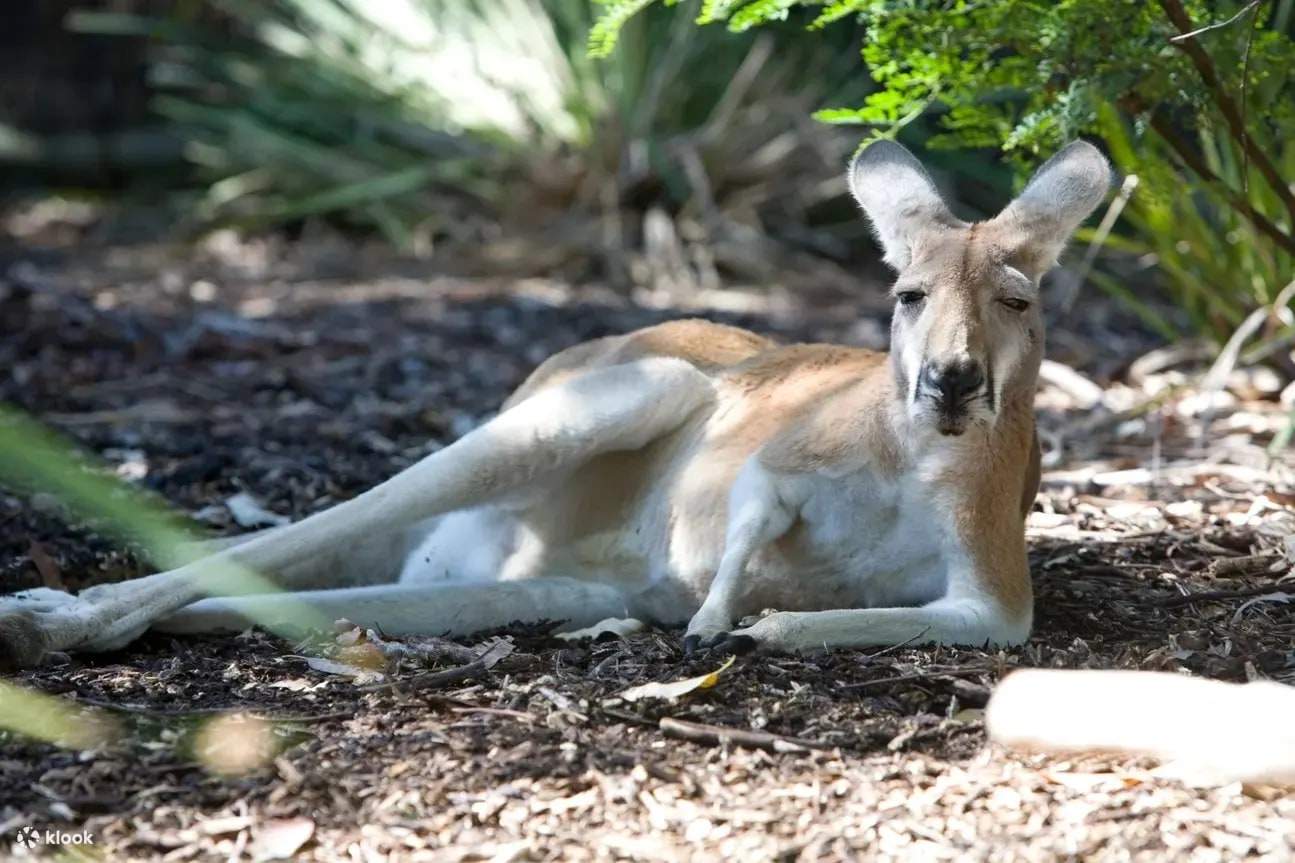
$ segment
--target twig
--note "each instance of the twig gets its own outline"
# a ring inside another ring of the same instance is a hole
[[[746,729],[737,729],[664,717],[659,720],[658,727],[665,736],[712,745],[732,745],[780,753],[791,753],[834,748],[825,743]]]
[[[990,673],[987,669],[980,668],[966,668],[935,671],[930,670],[849,684],[842,684],[836,688],[843,691],[860,689],[877,685],[925,680],[941,677],[967,677]]]
[[[1242,126],[1244,129],[1247,123],[1248,91],[1248,79],[1250,64],[1251,49],[1259,18],[1259,12],[1258,8],[1262,0],[1255,0],[1249,5],[1255,8],[1248,30],[1243,56],[1242,74],[1240,86],[1240,110]],[[1249,154],[1247,150],[1243,150],[1242,169],[1242,194],[1248,201],[1249,195]]]
[[[1256,554],[1233,557],[1228,557],[1217,559],[1210,568],[1210,575],[1217,578],[1231,577],[1238,575],[1245,575],[1268,570],[1276,561],[1279,556],[1279,552],[1275,548]]]
[[[357,692],[372,692],[396,689],[407,691],[423,690],[441,687],[483,676],[502,659],[513,651],[513,645],[509,641],[499,640],[492,645],[476,661],[458,667],[378,684],[356,687]]]
[[[872,654],[866,654],[863,658],[865,666],[880,657],[897,651],[917,641],[927,634],[930,628],[929,625],[904,641],[888,646]]]
[[[413,691],[438,688],[482,676],[488,671],[488,666],[481,659],[458,667],[382,683],[356,687],[357,692],[373,692],[397,689],[408,691]]]
[[[631,712],[609,707],[600,707],[601,712],[606,715],[619,720],[635,724],[654,727],[659,725],[646,718]]]
[[[477,707],[452,707],[450,712],[466,715],[482,715],[506,717],[534,724],[539,719],[535,715],[527,712],[501,708]]]
[[[536,691],[560,710],[571,712],[579,712],[577,709],[578,705],[569,697],[549,687],[541,686],[537,686]]]
[[[1285,311],[1289,315],[1288,307],[1295,296],[1295,280],[1293,280],[1278,293],[1272,304],[1254,310],[1234,332],[1201,382],[1200,387],[1204,392],[1214,392],[1222,389],[1228,377],[1236,366],[1241,355],[1241,350],[1248,341],[1268,319],[1270,315],[1281,320]]]
[[[1260,4],[1263,0],[1253,0],[1227,20],[1202,27],[1188,33],[1184,33],[1170,38],[1170,42],[1176,43],[1193,38],[1201,34],[1226,27],[1238,20],[1246,13]]]
[[[1192,604],[1198,602],[1215,601],[1244,598],[1278,592],[1280,586],[1275,583],[1270,584],[1233,590],[1225,590],[1203,591],[1165,599],[1157,602],[1157,606],[1163,608],[1174,608]]]
[[[1110,203],[1089,244],[1075,276],[1073,286],[1060,304],[1061,311],[1066,312],[1071,310],[1093,267],[1103,245],[1139,183],[1139,177],[1135,174],[1129,174],[1123,180],[1119,191]]]
[[[299,715],[275,715],[263,712],[263,706],[230,706],[207,708],[188,708],[172,710],[151,708],[143,705],[113,702],[76,695],[73,700],[76,704],[94,707],[116,712],[162,719],[180,719],[192,716],[231,715],[236,714],[273,722],[309,723],[341,718],[349,718],[355,715],[355,710],[335,711],[317,714]]]

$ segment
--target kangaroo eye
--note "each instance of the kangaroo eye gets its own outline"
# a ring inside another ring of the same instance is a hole
[[[1011,297],[999,299],[1000,303],[1015,312],[1022,312],[1029,308],[1030,303],[1022,299]]]
[[[925,292],[917,291],[902,291],[897,294],[897,298],[900,304],[904,306],[910,306],[921,302],[926,296]]]

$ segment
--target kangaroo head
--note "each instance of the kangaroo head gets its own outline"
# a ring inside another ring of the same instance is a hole
[[[1080,141],[1070,143],[1040,168],[1021,195],[992,220],[976,223],[962,222],[951,213],[919,161],[900,144],[879,140],[858,154],[848,169],[851,191],[868,216],[884,251],[884,260],[897,272],[891,351],[897,390],[912,421],[933,424],[943,435],[961,435],[972,422],[991,427],[1006,400],[1032,398],[1043,350],[1043,320],[1039,306],[1039,283],[1074,230],[1100,203],[1112,183],[1109,164],[1093,145]]]

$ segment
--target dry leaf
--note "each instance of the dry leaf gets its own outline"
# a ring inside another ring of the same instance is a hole
[[[243,527],[281,526],[290,523],[290,518],[264,509],[249,493],[241,492],[226,499],[225,505],[236,523]]]
[[[313,820],[303,817],[268,821],[255,830],[251,851],[253,860],[262,861],[288,859],[292,857],[311,839],[315,830],[315,824]]]
[[[339,634],[336,638],[336,643],[340,646],[347,647],[352,646],[364,640],[364,632],[359,626],[355,626],[350,629]]]
[[[384,679],[384,675],[373,670],[359,667],[321,657],[302,657],[311,669],[327,674],[347,677],[357,684],[365,684],[379,682]]]
[[[66,591],[59,566],[42,544],[34,539],[30,539],[29,544],[28,555],[41,577],[44,586],[54,590]]]
[[[280,688],[294,692],[302,692],[311,690],[314,684],[302,678],[295,678],[291,679],[276,681],[269,684],[269,688]]]
[[[1291,602],[1295,596],[1281,591],[1274,592],[1254,597],[1248,600],[1238,607],[1231,619],[1231,624],[1235,625],[1242,620],[1244,613],[1250,608],[1258,604],[1269,603],[1285,604]]]
[[[631,702],[646,698],[655,698],[676,699],[696,690],[711,688],[719,682],[720,675],[733,664],[735,657],[730,656],[724,664],[714,671],[696,677],[670,682],[653,682],[629,688],[621,693],[620,697]]]
[[[1128,773],[1077,773],[1045,770],[1040,776],[1053,784],[1061,785],[1077,792],[1086,793],[1100,790],[1107,793],[1140,785],[1144,782],[1144,778]]]
[[[199,822],[197,826],[199,832],[204,835],[217,836],[236,833],[249,827],[252,822],[251,818],[245,815],[233,815],[224,817],[212,818]]]
[[[385,671],[387,667],[387,658],[383,651],[376,645],[366,642],[361,642],[348,647],[343,647],[336,651],[334,655],[337,661],[370,671]]]

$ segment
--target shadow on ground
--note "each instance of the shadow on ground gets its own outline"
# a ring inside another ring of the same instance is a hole
[[[1097,758],[1055,762],[987,750],[980,711],[994,682],[1016,666],[1176,669],[1228,680],[1295,676],[1295,617],[1277,581],[1286,571],[1275,531],[1242,516],[1260,495],[1280,512],[1289,488],[1242,488],[1224,478],[1190,486],[1100,486],[1065,478],[1046,482],[1031,537],[1038,610],[1033,640],[1012,651],[911,648],[802,657],[741,657],[712,688],[675,703],[623,701],[627,686],[713,671],[719,657],[682,657],[679,632],[649,631],[624,640],[570,645],[537,632],[511,632],[515,650],[485,676],[437,690],[401,687],[365,691],[349,678],[314,671],[289,645],[255,632],[234,639],[146,637],[129,649],[24,673],[17,682],[121,715],[127,734],[112,746],[82,753],[0,736],[0,838],[23,823],[90,828],[108,859],[231,859],[284,823],[314,827],[299,859],[513,859],[912,856],[955,859],[1000,857],[1007,842],[1020,858],[1275,852],[1294,823],[1295,805],[1230,788],[1200,792],[1153,776],[1138,762]],[[96,279],[70,271],[13,268],[0,293],[0,397],[34,413],[216,532],[238,532],[223,501],[245,490],[272,511],[296,518],[356,493],[472,427],[543,357],[574,342],[679,316],[592,291],[442,279],[216,285],[199,275]],[[113,549],[89,527],[63,524],[58,503],[37,493],[0,496],[0,586],[6,590],[58,581],[71,589],[144,571],[130,550]],[[790,339],[880,343],[885,313],[861,301],[790,313],[783,307],[707,315]],[[239,719],[225,731],[235,739],[269,728],[270,746],[247,772],[224,776],[203,766],[203,729],[237,711],[269,722]],[[794,739],[783,752],[679,741],[662,730],[663,716]],[[1118,441],[1122,464],[1139,439]]]

